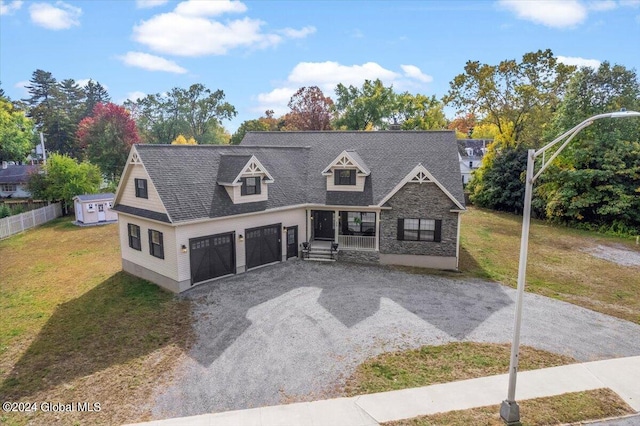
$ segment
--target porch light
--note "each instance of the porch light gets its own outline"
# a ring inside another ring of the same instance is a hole
[[[181,244],[181,249],[182,253],[187,253],[187,246],[183,244],[182,246]]]
[[[240,242],[243,242],[244,240],[244,238],[242,234],[240,234],[238,238]]]
[[[287,231],[287,227],[285,226],[283,226],[283,232],[286,232]]]

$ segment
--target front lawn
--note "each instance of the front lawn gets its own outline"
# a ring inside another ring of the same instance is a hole
[[[0,275],[2,284],[0,290],[0,393],[5,401],[74,403],[79,402],[100,403],[100,411],[85,413],[45,413],[40,410],[31,414],[2,413],[0,419],[3,423],[19,425],[28,423],[47,424],[118,424],[149,419],[152,391],[158,384],[170,379],[172,370],[191,342],[190,305],[152,284],[122,272],[117,225],[80,228],[71,224],[71,218],[65,217],[0,242]]]
[[[596,311],[640,324],[640,266],[625,266],[595,257],[585,251],[600,245],[628,250],[640,254],[640,248],[633,239],[614,238],[595,233],[551,225],[545,222],[532,220],[530,234],[526,290],[535,293],[558,299]],[[470,207],[462,217],[460,269],[465,275],[493,280],[515,288],[517,280],[521,227],[521,217],[513,215]]]

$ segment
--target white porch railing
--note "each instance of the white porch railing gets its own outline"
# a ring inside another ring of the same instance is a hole
[[[339,235],[338,238],[339,249],[345,249],[368,250],[375,250],[375,246],[376,236],[366,236],[344,235]]]

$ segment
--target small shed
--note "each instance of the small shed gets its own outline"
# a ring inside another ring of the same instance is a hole
[[[75,215],[77,224],[83,225],[96,224],[115,222],[119,219],[116,212],[111,210],[113,205],[114,197],[114,193],[102,193],[100,194],[93,194],[79,195],[73,198],[74,203]]]

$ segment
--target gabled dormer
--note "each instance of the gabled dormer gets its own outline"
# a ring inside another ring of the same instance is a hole
[[[342,191],[363,192],[366,178],[371,172],[357,152],[352,150],[345,150],[332,162],[323,170],[322,175],[327,177],[327,191]]]
[[[272,176],[254,155],[222,155],[220,158],[220,163],[218,171],[217,184],[224,186],[234,204],[239,204],[251,202],[264,201],[268,200],[268,184],[273,183],[274,180]]]

